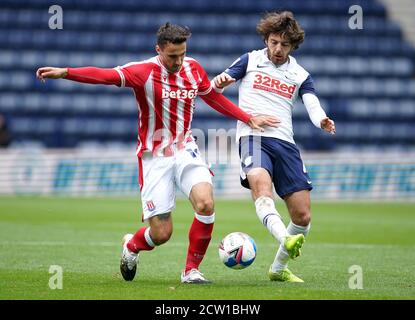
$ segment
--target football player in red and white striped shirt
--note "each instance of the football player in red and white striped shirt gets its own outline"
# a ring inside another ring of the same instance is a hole
[[[168,23],[158,29],[156,50],[158,55],[145,61],[135,62],[111,69],[105,69],[93,67],[73,68],[63,68],[45,67],[37,69],[37,76],[42,82],[46,78],[56,79],[61,78],[85,83],[113,85],[132,88],[135,94],[139,113],[137,154],[139,166],[139,180],[143,211],[143,220],[148,220],[150,226],[141,228],[133,235],[128,233],[123,239],[123,249],[120,269],[125,280],[130,281],[135,277],[139,251],[148,251],[168,241],[172,233],[172,224],[171,213],[175,206],[176,185],[187,195],[195,211],[195,217],[189,231],[189,244],[186,264],[181,276],[182,283],[204,283],[208,282],[199,270],[199,266],[209,245],[214,221],[214,206],[211,175],[206,163],[202,160],[197,146],[191,134],[191,124],[195,103],[195,99],[198,95],[210,106],[224,115],[240,120],[254,129],[263,130],[262,126],[278,126],[278,119],[268,116],[251,116],[240,109],[219,93],[212,89],[211,84],[205,71],[196,60],[186,57],[186,41],[191,36],[190,29]]]

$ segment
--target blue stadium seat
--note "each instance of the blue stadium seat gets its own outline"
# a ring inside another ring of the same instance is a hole
[[[286,0],[240,0],[237,5],[229,0],[208,1],[162,0],[143,1],[127,0],[53,1],[64,8],[64,30],[51,30],[47,28],[50,15],[45,9],[51,5],[50,0],[26,0],[23,8],[20,1],[4,0],[0,3],[0,112],[8,116],[13,133],[19,143],[36,139],[51,147],[72,147],[94,139],[101,145],[108,141],[130,143],[135,140],[137,111],[135,99],[130,90],[107,86],[89,86],[67,81],[48,81],[43,85],[33,76],[37,67],[45,65],[68,66],[82,66],[91,65],[110,68],[154,55],[155,33],[160,25],[168,21],[189,26],[194,34],[188,44],[188,54],[200,60],[211,77],[222,71],[243,53],[264,46],[254,29],[262,12],[278,9],[291,9],[306,31],[306,41],[294,55],[312,74],[322,104],[330,115],[338,121],[338,132],[342,133],[331,140],[313,127],[303,106],[299,103],[293,108],[297,143],[307,148],[318,149],[349,146],[377,144],[386,146],[394,144],[408,145],[414,135],[415,109],[414,48],[403,39],[400,27],[387,17],[384,6],[376,0],[339,0],[335,1],[317,0],[300,1]],[[198,99],[194,125],[205,130],[213,125],[232,129],[235,123],[221,116]],[[348,26],[348,8],[355,4],[362,6],[364,13],[364,30],[350,30]],[[237,104],[237,87],[233,86],[224,93]],[[384,132],[392,132],[393,139],[384,139]]]

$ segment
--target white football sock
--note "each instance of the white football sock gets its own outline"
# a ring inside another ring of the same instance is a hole
[[[274,201],[270,197],[262,196],[255,201],[256,211],[259,218],[261,222],[280,243],[284,243],[284,239],[288,234],[287,230],[278,212],[275,207]]]
[[[286,268],[288,264],[289,258],[289,256],[284,246],[280,244],[280,246],[277,253],[271,268],[272,272],[276,272]],[[291,220],[288,226],[287,230],[290,235],[294,235],[302,233],[305,236],[307,236],[309,232],[311,225],[311,224],[306,225],[308,226],[301,226],[294,224]]]

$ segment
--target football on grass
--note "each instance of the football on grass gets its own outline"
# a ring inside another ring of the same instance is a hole
[[[219,256],[222,262],[228,267],[234,269],[243,269],[247,267],[253,263],[256,257],[256,251],[257,251],[255,242],[252,237],[242,232],[234,232],[229,234],[223,238],[219,245]]]

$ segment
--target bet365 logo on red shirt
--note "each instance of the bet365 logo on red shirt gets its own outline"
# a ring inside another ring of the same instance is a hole
[[[167,98],[176,99],[194,99],[197,95],[198,90],[197,89],[185,90],[187,89],[170,90],[166,90],[164,87],[162,90],[162,97],[163,99]]]
[[[264,76],[260,74],[256,74],[253,86],[253,88],[262,90],[270,92],[272,92],[281,96],[291,99],[295,91],[296,87],[296,85],[290,85],[278,79],[273,78],[268,76]]]

